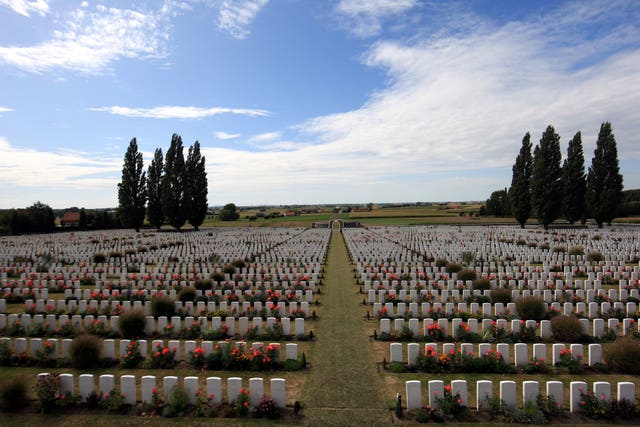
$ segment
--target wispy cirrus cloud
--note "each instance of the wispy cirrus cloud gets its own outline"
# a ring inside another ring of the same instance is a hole
[[[168,37],[165,22],[166,14],[159,12],[146,12],[130,9],[108,8],[102,5],[98,5],[91,10],[85,7],[74,10],[63,18],[61,27],[54,31],[50,39],[31,46],[0,46],[0,62],[34,74],[62,70],[71,71],[87,74],[100,74],[114,62],[124,58],[137,58],[144,57],[160,58],[165,56],[165,45]]]
[[[41,16],[43,16],[49,13],[49,4],[48,0],[0,0],[0,4],[10,8],[15,12],[26,17],[30,17],[31,13],[35,13]]]
[[[218,29],[229,34],[233,37],[239,39],[245,39],[250,33],[249,27],[262,8],[266,6],[269,0],[223,0],[221,4],[217,21]]]
[[[261,109],[226,108],[220,107],[203,108],[190,106],[162,106],[150,108],[135,108],[119,106],[110,106],[108,107],[101,107],[89,108],[90,111],[106,112],[115,115],[137,118],[170,119],[199,119],[224,114],[233,114],[254,117],[268,116],[271,112]]]
[[[0,116],[3,113],[15,111],[13,109],[8,107],[4,107],[0,106]]]
[[[214,135],[217,139],[222,140],[227,140],[239,138],[242,135],[238,133],[233,134],[222,131],[216,131],[218,132],[214,132]]]
[[[250,139],[251,142],[257,142],[272,141],[281,137],[281,132],[265,132],[267,133],[263,133],[252,136]]]
[[[344,19],[345,28],[354,34],[359,37],[367,37],[374,36],[380,33],[383,21],[388,17],[402,14],[410,10],[416,6],[418,0],[340,0],[334,9],[339,18]]]

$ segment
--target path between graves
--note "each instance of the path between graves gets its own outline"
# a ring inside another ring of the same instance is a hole
[[[315,327],[317,340],[313,345],[310,376],[306,386],[303,400],[305,417],[311,425],[389,425],[391,418],[387,405],[388,398],[382,390],[383,381],[377,369],[359,304],[361,297],[358,292],[344,239],[341,232],[333,231],[330,243],[321,298],[321,305],[318,311],[320,318]]]

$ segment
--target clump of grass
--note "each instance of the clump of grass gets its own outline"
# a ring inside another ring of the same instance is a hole
[[[450,274],[459,272],[462,268],[462,265],[458,263],[452,262],[448,262],[445,267],[446,272]]]
[[[75,368],[84,369],[97,367],[100,362],[100,340],[94,335],[84,334],[76,337],[72,342],[70,346],[70,353],[71,363]]]
[[[482,291],[491,289],[491,284],[489,279],[485,278],[481,278],[473,281],[473,290],[480,290]]]
[[[118,326],[121,336],[128,339],[133,338],[139,338],[144,336],[144,334],[146,323],[146,317],[144,312],[140,310],[132,310],[121,315],[118,320]]]
[[[578,318],[572,316],[560,315],[551,319],[551,326],[554,339],[563,342],[574,342],[579,341],[582,336],[582,326]]]
[[[620,338],[604,347],[603,361],[611,371],[634,375],[640,374],[640,363],[637,362],[640,360],[640,341],[630,338]]]
[[[508,304],[508,303],[512,302],[512,294],[511,289],[503,288],[496,288],[491,291],[491,301],[493,304],[498,303]]]
[[[175,314],[175,303],[173,299],[168,296],[164,295],[158,295],[151,298],[151,312],[154,317],[163,316],[170,317]]]
[[[458,272],[457,276],[458,280],[466,281],[468,280],[472,281],[476,279],[477,278],[477,274],[475,270],[465,268],[458,271]]]
[[[527,320],[534,320],[538,321],[543,320],[546,314],[547,308],[546,304],[541,297],[527,296],[519,298],[516,302],[516,310],[520,319]]]

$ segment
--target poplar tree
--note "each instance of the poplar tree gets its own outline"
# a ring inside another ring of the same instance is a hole
[[[122,225],[133,228],[138,232],[143,223],[145,216],[146,190],[146,178],[143,169],[143,158],[142,153],[138,152],[138,148],[136,138],[133,138],[130,143],[125,155],[121,181],[118,185],[118,201],[119,199],[118,214]]]
[[[619,204],[622,198],[623,178],[619,171],[616,142],[609,122],[604,122],[600,128],[592,162],[587,175],[587,200],[588,208],[599,228],[602,228],[604,222],[610,223],[615,216]]]
[[[194,227],[196,231],[203,222],[207,214],[208,202],[207,204],[208,185],[207,176],[205,168],[205,157],[201,156],[200,149],[200,145],[197,140],[193,146],[189,148],[186,163],[187,184],[186,186],[188,221]]]
[[[562,182],[561,155],[559,143],[560,139],[559,135],[555,133],[553,126],[549,125],[543,134],[539,143],[535,148],[532,165],[531,186],[532,206],[538,220],[546,230],[555,219],[560,217],[562,205]]]
[[[562,170],[563,192],[563,213],[565,218],[570,224],[574,224],[578,220],[586,219],[585,212],[586,179],[584,161],[584,157],[580,131],[578,131],[568,145],[567,157],[564,162]]]
[[[509,194],[511,205],[511,211],[521,228],[524,228],[527,221],[531,214],[531,184],[532,162],[530,134],[527,132],[523,139],[521,148],[512,169],[512,180]]]
[[[162,149],[158,148],[154,152],[154,157],[149,166],[147,174],[147,189],[148,195],[147,214],[148,222],[159,230],[164,222],[164,216],[162,208],[162,189],[163,157]]]
[[[171,143],[165,158],[164,174],[162,178],[162,207],[164,215],[170,225],[179,230],[184,224],[186,220],[185,201],[185,166],[182,141],[180,135],[174,133],[172,137]]]

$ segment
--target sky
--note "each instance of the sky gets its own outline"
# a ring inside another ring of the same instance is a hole
[[[147,166],[156,148],[167,150],[173,133],[181,134],[185,149],[198,140],[207,162],[209,205],[255,205],[486,200],[493,191],[510,186],[513,165],[525,132],[530,132],[535,146],[550,123],[560,136],[563,158],[572,135],[581,130],[586,166],[590,164],[600,124],[612,122],[625,189],[640,188],[640,2],[633,0],[526,1],[474,0],[469,1],[385,0],[142,0],[132,1],[0,0],[0,208],[21,208],[40,200],[54,208],[72,207],[101,208],[117,206],[117,184],[121,179],[124,154],[134,136]]]

